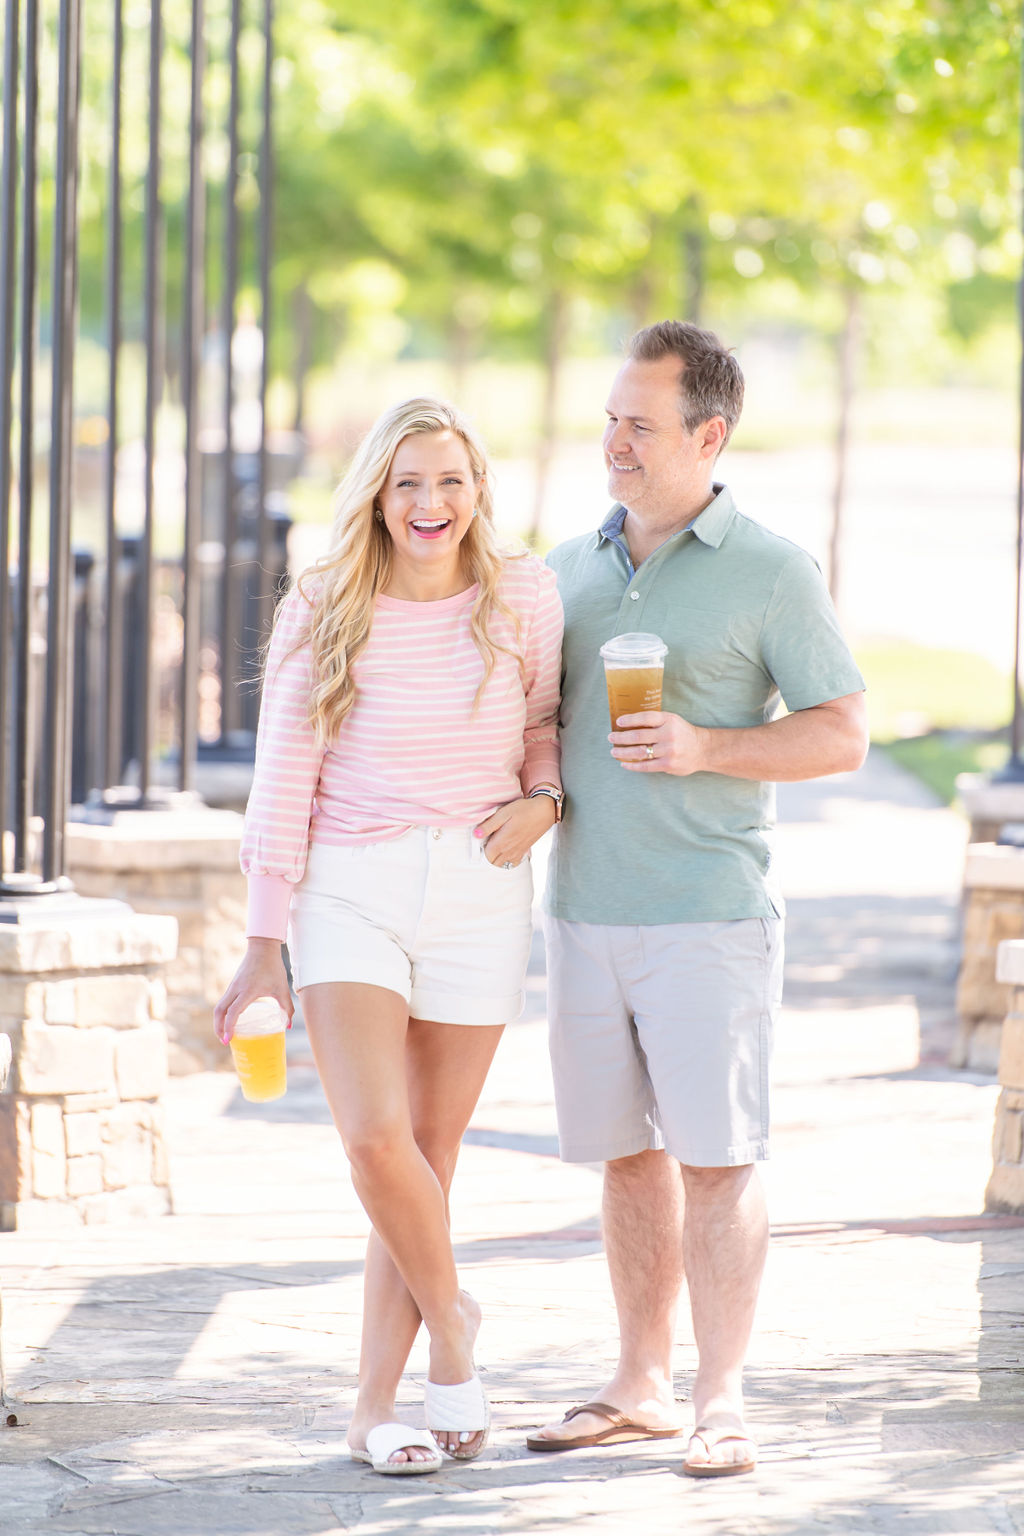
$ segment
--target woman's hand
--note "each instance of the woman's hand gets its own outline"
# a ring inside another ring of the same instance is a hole
[[[556,809],[554,800],[548,794],[539,794],[531,798],[520,798],[501,807],[474,829],[474,835],[484,840],[484,854],[492,864],[500,866],[506,863],[517,865],[526,855],[531,847],[555,823]]]
[[[225,1046],[232,1038],[238,1017],[246,1007],[260,997],[273,997],[287,1015],[290,1029],[294,1006],[289,989],[280,941],[262,938],[249,938],[247,952],[214,1011],[215,1032]]]

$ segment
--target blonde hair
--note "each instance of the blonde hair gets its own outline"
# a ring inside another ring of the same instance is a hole
[[[497,543],[485,451],[469,424],[453,406],[441,399],[418,397],[399,403],[381,416],[361,443],[337,491],[329,551],[298,577],[297,586],[311,606],[309,633],[314,668],[308,719],[321,746],[334,737],[356,700],[351,667],[368,642],[376,597],[388,584],[392,567],[392,541],[384,522],[375,516],[375,501],[387,479],[397,447],[407,436],[452,431],[466,447],[477,491],[476,513],[458,549],[467,584],[480,584],[471,612],[471,633],[484,662],[484,675],[476,694],[475,706],[492,672],[499,651],[517,655],[494,641],[487,631],[496,610],[512,620],[517,641],[521,633],[518,617],[497,594],[506,559]]]

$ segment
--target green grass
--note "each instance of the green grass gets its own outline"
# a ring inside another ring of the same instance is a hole
[[[983,772],[990,773],[998,770],[1008,758],[1008,746],[1005,738],[980,734],[976,736],[961,732],[935,732],[927,735],[883,743],[883,749],[887,755],[919,779],[945,804],[952,804],[956,795],[956,778],[961,773]]]
[[[971,653],[927,648],[906,643],[880,643],[859,648],[856,657],[866,680],[872,742],[926,785],[944,804],[954,803],[959,773],[997,771],[1008,757],[1007,726],[1012,710],[1012,680],[985,658]]]
[[[968,652],[934,649],[902,642],[860,646],[856,658],[866,681],[872,741],[883,743],[943,730],[994,732],[1007,724],[1012,711],[1012,685],[1009,677],[983,657]]]

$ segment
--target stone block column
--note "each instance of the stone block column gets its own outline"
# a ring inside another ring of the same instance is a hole
[[[958,797],[970,824],[969,843],[992,843],[998,840],[1001,828],[1008,823],[1024,823],[1024,783],[994,781],[989,775],[978,773],[958,775],[956,783]]]
[[[83,896],[114,898],[128,903],[137,913],[174,916],[180,929],[177,961],[167,976],[168,997],[167,1020],[171,1074],[229,1067],[229,1056],[213,1035],[212,1011],[245,951],[246,883],[238,864],[242,817],[236,811],[194,810],[116,811],[94,821],[69,821],[65,841],[68,874]]]
[[[0,1229],[71,1226],[167,1213],[171,1204],[159,1098],[167,1079],[166,992],[164,975],[176,949],[176,924],[172,918],[140,916],[114,903],[90,903],[73,896],[48,908],[40,896],[39,910],[24,921],[0,922],[0,1036],[10,1042],[11,1072],[6,1091],[0,1093]]]
[[[965,904],[963,954],[957,990],[958,1034],[951,1057],[951,1065],[995,1073],[998,1069],[1001,1037],[1009,1004],[1009,986],[996,977],[996,953],[1003,940],[1024,938],[1024,849],[988,843],[971,845],[967,850],[964,881]]]
[[[999,1066],[1000,1095],[997,1104],[993,1143],[993,1168],[986,1192],[986,1210],[1024,1213],[1024,941],[1014,940],[1000,943],[997,961],[997,975],[1000,982],[1008,987],[1010,999],[1002,1036]]]

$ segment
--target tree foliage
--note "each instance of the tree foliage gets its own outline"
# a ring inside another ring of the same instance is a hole
[[[550,343],[554,317],[575,297],[629,319],[694,308],[702,291],[725,295],[760,279],[784,279],[807,291],[925,284],[949,294],[953,328],[967,334],[1007,301],[1020,263],[1018,141],[1020,23],[1011,0],[676,0],[375,0],[288,0],[275,23],[275,364],[293,366],[291,295],[305,292],[321,320],[313,332],[326,351],[373,307],[401,316],[406,342],[466,348],[518,339],[535,352]],[[86,18],[82,305],[87,327],[101,323],[109,89],[108,19],[92,8]],[[164,190],[168,234],[166,270],[173,308],[180,288],[188,29],[186,0],[166,0]],[[125,105],[126,298],[128,318],[141,321],[140,242],[146,88],[146,12],[128,11]],[[207,99],[211,304],[217,299],[225,167],[226,0],[210,0]],[[243,39],[244,122],[240,193],[246,218],[255,204],[260,46],[255,14]],[[256,280],[255,245],[249,234],[242,246],[242,283]]]

